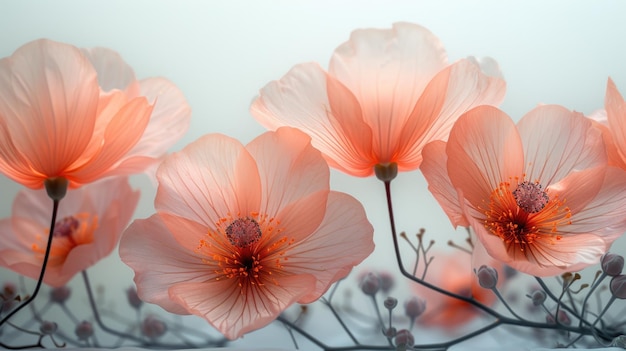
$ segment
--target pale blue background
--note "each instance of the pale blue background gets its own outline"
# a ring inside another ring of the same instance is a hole
[[[539,103],[556,103],[587,114],[603,106],[607,78],[611,76],[622,93],[626,93],[625,2],[613,1],[328,1],[140,1],[108,0],[104,1],[0,1],[0,57],[8,56],[19,46],[31,40],[44,37],[83,47],[104,46],[118,51],[135,70],[138,78],[164,76],[176,83],[186,95],[193,110],[191,129],[173,150],[179,149],[204,134],[216,132],[228,134],[246,143],[264,131],[249,114],[248,106],[261,87],[271,80],[279,78],[298,62],[314,61],[326,65],[335,47],[347,39],[353,29],[367,27],[385,28],[398,21],[411,21],[427,27],[441,39],[452,61],[469,55],[494,57],[500,64],[508,84],[506,98],[501,108],[516,120]],[[447,239],[456,235],[462,239],[462,232],[456,233],[428,191],[419,171],[400,175],[393,183],[398,229],[413,233],[421,227],[443,247]],[[331,178],[334,189],[352,194],[362,201],[376,230],[377,250],[363,266],[394,269],[382,183],[374,179],[355,179],[334,171]],[[91,270],[92,279],[101,280],[108,289],[125,288],[131,284],[132,273],[114,255]],[[133,180],[143,193],[136,217],[147,217],[153,212],[152,203],[154,190],[144,177]],[[0,176],[0,217],[10,216],[10,202],[20,187]],[[619,252],[624,253],[624,240],[620,240]],[[8,273],[0,269],[0,283]]]

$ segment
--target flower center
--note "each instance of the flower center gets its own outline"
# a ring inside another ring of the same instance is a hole
[[[501,238],[512,255],[520,251],[528,256],[528,252],[539,239],[553,244],[562,238],[559,234],[559,226],[571,224],[571,213],[564,200],[559,199],[556,195],[551,198],[538,182],[531,182],[527,181],[517,182],[517,186],[513,190],[511,183],[504,181],[491,193],[488,206],[483,210],[485,215],[484,226],[493,234]]]
[[[280,222],[274,218],[254,212],[247,216],[230,217],[222,218],[215,224],[215,229],[209,229],[206,236],[201,239],[196,251],[203,256],[202,262],[209,266],[213,279],[217,280],[230,279],[238,279],[243,292],[251,286],[261,286],[267,283],[279,284],[275,278],[282,273],[283,262],[287,260],[286,252],[295,239],[289,239],[282,234],[283,230],[280,226]]]
[[[79,213],[64,218],[56,222],[53,233],[53,237],[49,260],[49,265],[53,266],[58,265],[62,265],[65,261],[70,251],[77,246],[92,243],[94,239],[93,235],[98,226],[98,217],[87,213]],[[37,236],[35,244],[33,243],[31,249],[43,259],[48,238],[48,234]]]
[[[233,221],[225,230],[225,232],[231,244],[240,248],[245,248],[259,241],[261,237],[261,230],[259,224],[253,219],[249,217],[239,218]]]
[[[518,184],[517,188],[513,191],[513,195],[518,206],[527,213],[535,213],[541,211],[545,207],[549,200],[548,194],[542,189],[541,185],[535,182],[524,181]]]

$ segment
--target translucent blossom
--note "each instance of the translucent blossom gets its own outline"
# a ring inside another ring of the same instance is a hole
[[[398,166],[396,171],[410,171],[418,168],[422,160],[421,151],[427,143],[434,140],[446,140],[454,121],[465,111],[481,104],[497,105],[503,100],[505,85],[495,61],[487,59],[480,63],[473,58],[463,59],[451,64],[439,39],[423,27],[408,23],[395,23],[391,29],[362,29],[354,31],[349,40],[338,47],[331,58],[328,73],[316,63],[300,64],[291,69],[284,77],[265,86],[251,106],[251,112],[262,125],[271,130],[284,126],[292,126],[300,129],[311,136],[313,145],[321,151],[331,166],[351,175],[364,177],[373,175],[377,165],[384,166],[375,173],[387,180],[395,173],[379,172],[392,163]]]
[[[537,276],[547,276],[577,270],[599,262],[600,258],[626,229],[626,173],[620,169],[607,166],[607,157],[600,130],[588,119],[579,114],[554,105],[542,105],[527,113],[517,125],[503,112],[494,107],[482,106],[465,113],[454,126],[447,143],[435,142],[425,148],[422,169],[432,192],[454,225],[470,225],[490,256],[520,271]]]
[[[333,282],[344,277],[359,263],[373,251],[373,230],[360,203],[348,195],[329,190],[329,168],[319,152],[311,146],[309,137],[296,129],[282,128],[274,132],[265,133],[244,147],[239,141],[217,134],[207,135],[192,143],[183,150],[166,158],[157,171],[158,187],[155,203],[156,213],[147,219],[137,220],[126,230],[120,245],[120,257],[134,270],[138,296],[144,301],[157,304],[172,313],[197,315],[204,318],[231,340],[268,324],[293,303],[310,303],[319,298]]]
[[[121,234],[131,219],[139,198],[139,192],[132,190],[126,177],[112,177],[69,192],[59,206],[50,255],[46,272],[43,282],[54,287],[62,287],[76,274],[89,267],[110,254],[117,245]],[[51,201],[43,190],[24,189],[15,197],[11,217],[0,221],[0,235],[3,239],[0,243],[0,265],[32,279],[37,279],[40,273],[49,233],[51,210]]]
[[[144,171],[154,164],[175,141],[179,139],[188,127],[190,115],[188,104],[177,88],[166,80],[158,78],[136,81],[132,69],[113,51],[106,49],[84,51],[67,44],[41,39],[26,44],[18,49],[10,56],[0,60],[0,171],[15,181],[31,188],[41,188],[45,179],[62,178],[68,179],[70,188],[75,188],[106,176],[123,175]]]
[[[609,164],[626,170],[626,103],[613,81],[609,77],[607,85],[604,104],[606,109],[599,110],[588,116],[602,132],[603,137],[606,147]]]
[[[441,288],[461,296],[470,297],[485,305],[490,306],[496,302],[496,295],[491,291],[481,287],[472,267],[474,265],[472,255],[462,252],[456,251],[454,252],[439,252],[434,255],[434,259],[427,270],[426,281]],[[436,327],[443,328],[447,331],[451,331],[456,327],[460,326],[481,315],[480,311],[470,304],[460,300],[448,297],[416,284],[414,289],[426,302],[427,308],[417,321],[422,326]],[[505,282],[502,265],[490,259],[484,262],[498,269],[500,278],[498,282],[498,287],[502,287]],[[424,271],[421,265],[418,269],[418,277]]]

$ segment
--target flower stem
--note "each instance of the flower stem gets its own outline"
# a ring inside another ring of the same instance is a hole
[[[59,203],[61,201],[58,199],[53,199],[53,208],[51,221],[47,244],[42,266],[38,280],[34,290],[31,296],[25,301],[16,308],[6,315],[0,322],[0,327],[10,319],[14,315],[22,309],[30,304],[35,299],[38,294],[42,284],[49,258],[52,244],[54,230],[55,226]]]

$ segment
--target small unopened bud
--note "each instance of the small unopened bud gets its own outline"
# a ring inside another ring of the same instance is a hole
[[[613,296],[620,299],[626,299],[626,275],[620,275],[613,277],[613,278],[610,283],[610,290]]]
[[[496,287],[498,280],[498,274],[497,270],[491,267],[485,266],[487,265],[483,265],[476,271],[476,275],[480,286],[486,289],[493,289]]]
[[[536,290],[532,293],[531,298],[532,302],[534,306],[538,306],[542,305],[545,301],[547,297],[546,293],[542,290]]]
[[[384,336],[388,338],[392,338],[396,336],[397,332],[396,328],[394,327],[389,327],[391,328],[384,329],[383,332]]]
[[[3,284],[2,293],[2,299],[6,301],[15,299],[17,296],[17,289],[16,285],[10,282]]]
[[[78,324],[75,330],[75,333],[79,340],[86,340],[93,336],[94,332],[93,326],[90,322],[86,321],[82,321],[82,322]]]
[[[409,318],[414,319],[418,317],[425,311],[426,307],[426,301],[420,298],[413,296],[406,301],[404,305],[405,309],[405,313]]]
[[[361,284],[360,286],[362,291],[367,295],[373,296],[379,291],[380,287],[380,280],[377,274],[370,272],[362,279]]]
[[[143,302],[139,297],[135,288],[131,287],[126,290],[126,291],[128,302],[133,308],[138,309],[142,306]]]
[[[384,305],[386,309],[391,310],[393,310],[397,305],[398,301],[396,298],[392,297],[387,297],[384,301]]]
[[[157,318],[153,316],[149,316],[144,319],[141,325],[141,331],[143,335],[149,338],[154,339],[159,337],[163,335],[167,331],[167,327],[165,323]]]
[[[388,293],[393,287],[395,283],[393,275],[387,272],[381,272],[379,273],[380,285],[381,291],[384,293]]]
[[[402,329],[397,332],[395,339],[395,343],[399,351],[400,350],[406,350],[407,348],[411,348],[414,344],[414,337],[410,331],[406,329]]]
[[[624,258],[618,254],[607,253],[601,257],[601,266],[604,273],[610,276],[617,276],[621,274],[624,266]]]
[[[71,290],[69,287],[65,286],[61,286],[53,289],[50,292],[50,297],[51,301],[60,304],[64,304],[70,296],[71,294]]]
[[[56,323],[54,322],[47,321],[43,321],[40,326],[40,332],[44,335],[49,335],[53,334],[57,331],[58,327]]]

